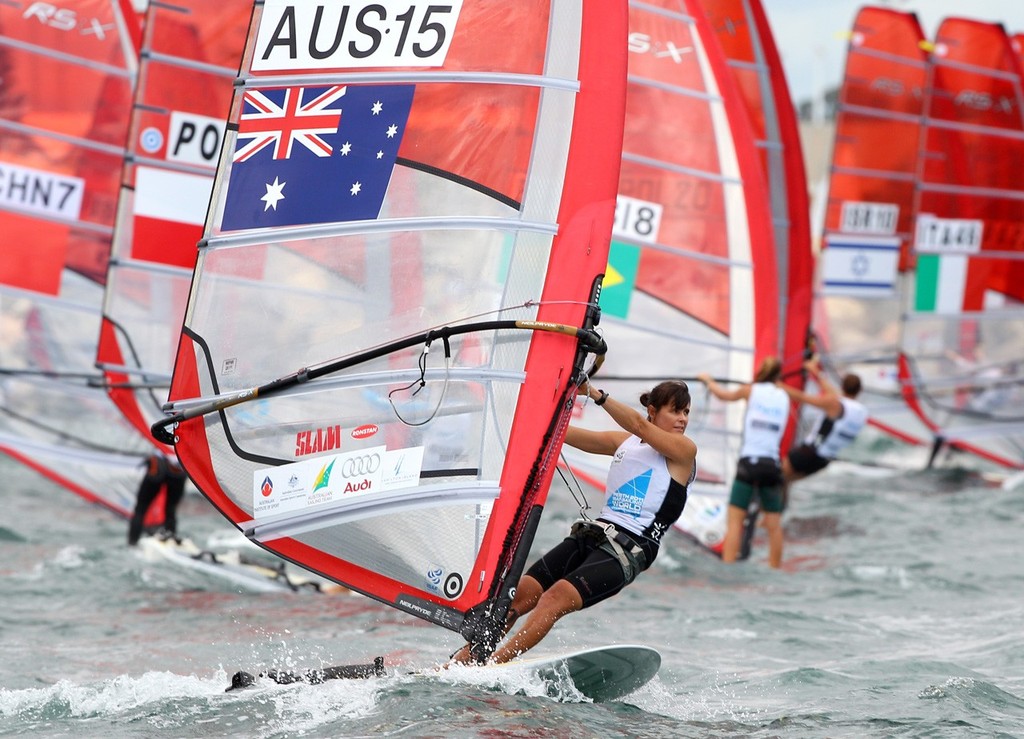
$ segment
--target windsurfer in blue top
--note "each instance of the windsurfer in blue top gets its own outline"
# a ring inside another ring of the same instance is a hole
[[[505,663],[540,643],[560,617],[593,605],[618,593],[655,560],[663,534],[682,513],[687,498],[687,488],[695,475],[697,446],[685,434],[690,412],[690,392],[685,382],[666,381],[640,396],[640,404],[646,408],[646,416],[586,383],[580,390],[609,414],[622,430],[595,431],[569,426],[564,442],[584,451],[613,457],[607,479],[608,497],[597,521],[577,520],[569,536],[539,559],[520,580],[506,622],[507,631],[521,615],[530,614],[522,628],[492,655],[492,662]],[[463,663],[472,661],[468,644],[453,656],[454,661]]]
[[[780,445],[785,430],[790,408],[790,398],[780,386],[782,365],[776,357],[766,357],[758,369],[753,383],[726,390],[706,373],[697,376],[717,398],[726,401],[747,400],[748,404],[745,416],[743,438],[727,511],[726,535],[723,543],[722,560],[727,563],[735,562],[739,555],[748,512],[756,491],[759,498],[769,539],[769,565],[775,569],[781,566],[783,543],[781,516],[783,508],[783,491],[780,461]]]

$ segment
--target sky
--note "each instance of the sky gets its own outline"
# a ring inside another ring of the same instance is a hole
[[[838,86],[844,68],[847,43],[843,35],[850,30],[858,9],[865,4],[890,7],[904,12],[915,11],[927,37],[933,36],[941,20],[948,16],[964,17],[990,22],[1001,21],[1009,34],[1024,32],[1024,0],[895,0],[866,3],[855,0],[761,0],[773,32],[783,63],[793,99],[797,104],[824,90]]]

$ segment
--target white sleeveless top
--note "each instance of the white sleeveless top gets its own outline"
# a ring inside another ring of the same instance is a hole
[[[785,429],[790,409],[790,399],[786,392],[772,383],[754,383],[751,387],[745,419],[743,437],[740,453],[740,458],[769,458],[778,462],[780,457],[779,448]]]
[[[637,535],[659,541],[662,533],[680,516],[685,500],[685,486],[682,490],[682,500],[676,500],[668,494],[673,482],[664,456],[632,434],[617,449],[610,467],[606,482],[607,498],[599,517]],[[695,464],[687,484],[691,483],[697,469]]]
[[[836,419],[830,419],[825,415],[806,438],[804,442],[814,447],[817,454],[821,457],[827,459],[834,459],[842,449],[851,443],[866,423],[869,415],[867,408],[861,402],[846,397],[840,398],[843,409],[842,415]]]

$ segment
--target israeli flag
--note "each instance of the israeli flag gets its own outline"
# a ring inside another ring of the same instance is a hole
[[[900,241],[899,237],[833,234],[826,237],[826,247],[822,253],[822,287],[824,295],[840,295],[864,298],[882,298],[891,297],[895,294],[900,251]]]

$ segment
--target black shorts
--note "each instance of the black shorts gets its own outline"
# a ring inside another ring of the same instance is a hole
[[[618,593],[627,585],[623,568],[618,559],[598,547],[598,539],[590,537],[583,539],[570,536],[550,550],[531,566],[527,573],[539,582],[545,592],[560,579],[564,579],[574,586],[582,598],[584,608],[589,607]]]
[[[790,450],[788,457],[789,462],[794,472],[803,475],[810,475],[823,469],[829,464],[831,460],[818,455],[814,447],[806,444],[803,444]]]

